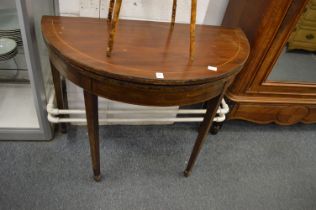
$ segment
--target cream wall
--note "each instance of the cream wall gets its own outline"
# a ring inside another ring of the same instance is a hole
[[[141,19],[163,21],[169,21],[170,17],[171,10],[172,4],[172,0],[123,0],[122,8],[121,13],[121,18],[130,19]],[[198,4],[197,21],[200,24],[206,24],[219,25],[221,22],[229,0],[198,0]],[[60,10],[61,14],[67,15],[84,16],[99,16],[99,0],[59,0]],[[190,6],[191,4],[189,0],[178,0],[177,22],[189,22],[190,10]],[[105,17],[107,12],[108,6],[108,0],[101,0],[101,16]]]

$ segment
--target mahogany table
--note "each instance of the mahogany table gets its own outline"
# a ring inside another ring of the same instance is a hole
[[[211,26],[196,26],[196,54],[193,63],[189,58],[188,48],[190,43],[190,28],[188,24],[176,24],[172,27],[167,23],[125,20],[120,21],[115,41],[116,49],[110,58],[106,56],[107,41],[110,26],[106,19],[74,17],[63,17],[43,16],[42,21],[42,31],[44,39],[48,47],[58,108],[63,109],[64,105],[61,84],[61,75],[77,85],[83,88],[87,122],[94,178],[97,182],[101,179],[100,168],[99,135],[98,120],[98,96],[122,102],[139,105],[154,106],[161,106],[188,105],[203,102],[207,102],[207,111],[201,126],[187,166],[184,172],[185,177],[189,175],[208,133],[219,105],[226,89],[243,66],[249,54],[249,44],[243,32],[239,29],[235,29]]]

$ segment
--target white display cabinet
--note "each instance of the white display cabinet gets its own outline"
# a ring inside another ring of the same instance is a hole
[[[42,39],[41,32],[40,23],[42,15],[54,15],[55,7],[55,2],[52,0],[1,0],[0,9],[0,92],[0,140],[50,140],[52,137],[52,127],[47,118],[46,107],[47,97],[51,89],[51,77],[47,50],[46,49]],[[7,42],[11,42],[12,39],[16,44],[16,47],[6,47]]]

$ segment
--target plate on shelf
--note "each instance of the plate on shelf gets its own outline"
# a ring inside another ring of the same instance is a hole
[[[6,38],[15,40],[16,42],[21,41],[22,41],[22,38],[21,37],[9,36],[0,36],[0,38]]]
[[[17,48],[17,44],[13,39],[5,38],[0,38],[0,56],[6,56],[4,55],[9,54]]]
[[[21,36],[17,35],[0,35],[1,38],[4,38],[2,37],[6,38],[19,39],[21,39]]]
[[[7,61],[13,58],[18,54],[16,53],[12,54],[10,57],[0,58],[0,63],[6,62]]]
[[[6,61],[13,58],[17,55],[18,51],[16,50],[12,52],[11,53],[6,55],[7,56],[0,56],[0,62]]]
[[[0,34],[5,35],[16,35],[20,33],[20,29],[16,30],[16,31],[2,30],[0,28]]]
[[[22,42],[21,32],[18,28],[18,30],[14,32],[8,31],[0,31],[0,38],[7,38],[15,40],[18,46],[22,46],[23,45]],[[1,18],[1,14],[0,16]]]
[[[0,30],[0,35],[19,35],[20,34],[20,30],[14,31],[13,33],[12,31]]]
[[[16,54],[14,53],[18,52],[17,48],[13,50],[4,55],[0,55],[0,59],[1,58],[11,57],[11,54]]]

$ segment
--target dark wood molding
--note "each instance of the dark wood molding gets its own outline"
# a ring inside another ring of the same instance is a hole
[[[262,124],[275,123],[281,125],[290,125],[301,122],[307,124],[312,123],[316,123],[316,105],[299,105],[295,104],[291,105],[287,104],[272,104],[270,103],[264,104],[264,102],[258,103],[245,103],[241,102],[236,104],[232,110],[230,114],[230,119],[237,119],[250,121],[255,123]]]
[[[266,81],[269,75],[299,18],[309,0],[281,0],[277,1],[269,0],[249,1],[245,0],[231,1],[229,3],[223,22],[223,26],[232,27],[240,27],[246,34],[250,42],[251,50],[248,60],[233,84],[229,88],[226,94],[229,100],[234,101],[233,109],[229,116],[229,119],[240,119],[247,120],[258,123],[275,123],[283,125],[293,124],[298,122],[311,123],[316,122],[315,104],[316,106],[316,84],[310,83],[294,82]],[[297,114],[296,118],[292,115]]]

